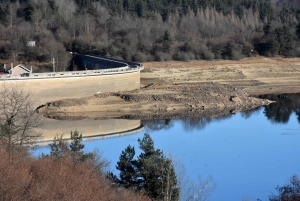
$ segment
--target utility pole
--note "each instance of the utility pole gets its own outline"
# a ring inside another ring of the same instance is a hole
[[[53,58],[53,72],[55,72],[55,58]]]

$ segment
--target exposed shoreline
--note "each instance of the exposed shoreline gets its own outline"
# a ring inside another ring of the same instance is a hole
[[[292,93],[300,92],[300,59],[272,58],[257,57],[255,58],[249,58],[238,61],[214,61],[168,62],[158,62],[144,63],[145,70],[141,72],[141,89],[133,91],[116,93],[103,93],[77,99],[71,99],[49,102],[37,110],[46,117],[58,119],[81,119],[85,118],[102,119],[117,118],[140,119],[167,119],[189,117],[193,116],[210,117],[215,117],[250,109],[263,105],[271,104],[271,101],[250,97],[249,95]]]

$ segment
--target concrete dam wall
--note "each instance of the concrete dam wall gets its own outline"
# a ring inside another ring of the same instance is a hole
[[[97,93],[116,92],[134,90],[140,88],[140,72],[144,67],[140,64],[97,56],[83,55],[75,55],[73,60],[76,60],[76,69],[68,69],[71,71],[61,72],[34,73],[30,70],[22,74],[0,74],[0,83],[4,84],[15,85],[15,87],[20,87],[32,93],[31,97],[33,102],[33,107],[37,107],[51,101],[74,98],[80,98],[88,96],[92,96]],[[119,120],[115,119],[103,120],[96,120],[86,119],[75,121],[63,121],[48,119],[41,117],[43,120],[43,125],[38,130],[42,133],[42,137],[36,145],[44,146],[52,142],[57,133],[59,135],[64,134],[63,139],[70,139],[70,131],[77,129],[83,136],[86,140],[90,140],[108,137],[114,137],[131,134],[141,131],[143,127],[140,120]]]
[[[37,79],[17,80],[7,81],[17,85],[22,86],[32,92],[32,97],[34,101],[34,106],[37,107],[50,101],[73,98],[81,98],[87,96],[91,96],[97,93],[112,92],[124,91],[138,89],[140,88],[140,71],[136,72],[121,74],[90,76],[66,77],[61,78]]]
[[[50,101],[73,98],[79,98],[87,96],[91,96],[97,93],[125,91],[139,89],[140,87],[140,72],[144,67],[140,64],[117,60],[87,55],[75,55],[81,58],[83,65],[90,61],[90,69],[94,66],[101,64],[102,68],[98,69],[76,71],[40,73],[31,73],[26,76],[13,76],[9,74],[3,75],[0,76],[0,81],[3,81],[21,86],[26,90],[32,92],[32,97],[34,101],[34,107],[37,107]]]

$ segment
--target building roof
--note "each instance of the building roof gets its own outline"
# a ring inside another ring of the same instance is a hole
[[[23,66],[19,64],[9,70],[7,71],[11,72],[11,70],[18,67],[23,69],[24,70],[28,72],[30,72],[30,70]]]

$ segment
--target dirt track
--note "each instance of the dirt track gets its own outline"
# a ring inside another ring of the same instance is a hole
[[[145,69],[141,74],[141,90],[118,93],[113,93],[97,94],[91,97],[84,97],[80,99],[72,99],[48,103],[38,111],[48,117],[59,119],[69,119],[92,118],[96,119],[115,118],[147,119],[150,118],[177,118],[189,116],[200,116],[211,117],[225,115],[229,113],[235,113],[241,110],[245,110],[271,103],[266,100],[262,100],[247,96],[252,95],[286,93],[293,93],[300,92],[300,59],[268,58],[259,57],[255,58],[250,58],[239,61],[202,61],[180,62],[158,62],[144,63]]]

